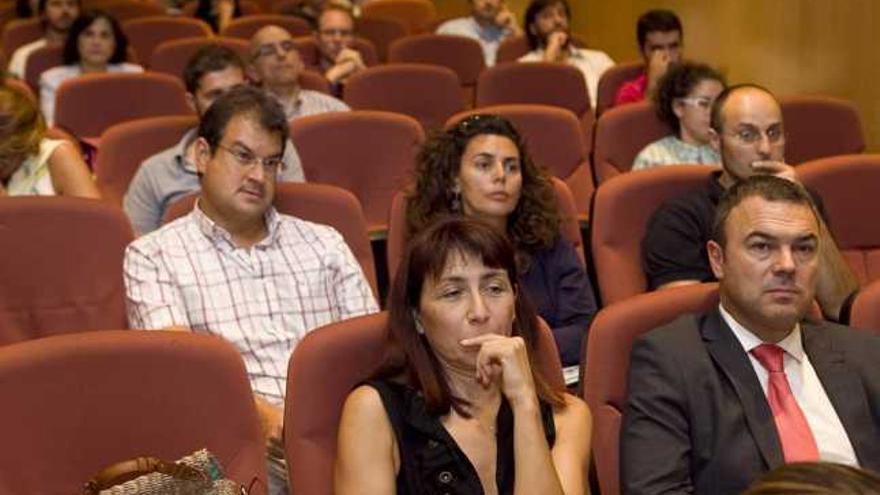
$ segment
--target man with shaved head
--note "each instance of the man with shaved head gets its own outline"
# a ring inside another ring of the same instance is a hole
[[[277,100],[281,105],[288,120],[304,116],[336,111],[346,111],[350,108],[340,100],[319,92],[300,88],[299,78],[304,66],[292,36],[284,29],[278,26],[271,25],[262,28],[254,34],[250,42],[250,61],[248,67],[248,77]]]
[[[795,169],[784,162],[785,134],[781,108],[775,97],[766,89],[751,83],[728,87],[716,99],[711,112],[711,144],[722,158],[722,170],[713,173],[702,187],[664,203],[650,218],[642,244],[642,257],[649,290],[660,289],[717,280],[710,267],[706,246],[711,236],[713,218],[722,194],[735,184],[755,175],[774,175],[797,183]],[[833,240],[822,222],[825,249],[820,253],[822,260],[816,296],[824,315],[832,320],[845,320],[852,298],[859,286],[855,276],[843,260]],[[821,200],[813,193],[813,199],[822,211]]]

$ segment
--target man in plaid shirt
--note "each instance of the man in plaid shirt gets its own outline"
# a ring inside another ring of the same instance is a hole
[[[182,329],[219,335],[235,344],[242,354],[256,398],[257,408],[269,441],[278,441],[281,432],[287,363],[293,348],[308,331],[329,323],[378,311],[374,296],[360,266],[339,233],[331,227],[280,214],[272,206],[276,178],[280,167],[289,126],[279,103],[258,89],[243,87],[229,91],[209,108],[199,126],[195,158],[203,189],[192,213],[132,242],[126,250],[124,268],[128,312],[131,328],[154,329]]]

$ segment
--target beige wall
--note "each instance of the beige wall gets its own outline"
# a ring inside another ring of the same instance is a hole
[[[880,151],[880,45],[874,33],[880,28],[880,1],[874,0],[569,0],[573,9],[573,31],[583,34],[589,44],[605,51],[618,61],[638,58],[635,37],[635,22],[639,14],[647,9],[660,7],[674,9],[682,19],[686,33],[686,52],[688,57],[713,63],[725,71],[730,82],[757,82],[780,94],[807,93],[832,95],[853,101],[859,109],[870,150]],[[462,8],[467,0],[437,0],[438,10],[442,12]],[[507,0],[520,19],[528,0]]]

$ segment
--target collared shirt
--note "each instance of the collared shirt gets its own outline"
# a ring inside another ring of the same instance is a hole
[[[253,390],[277,406],[283,404],[289,356],[297,343],[311,330],[330,323],[378,311],[374,296],[361,268],[340,234],[332,228],[278,213],[271,207],[266,214],[267,236],[251,248],[236,247],[230,234],[215,223],[200,210],[197,204],[190,214],[132,242],[125,251],[124,268],[128,317],[132,328],[159,329],[171,326],[186,326],[194,331],[219,335],[234,344],[242,354]]]
[[[478,41],[482,47],[486,66],[493,66],[496,62],[497,51],[502,41],[512,33],[509,29],[493,25],[482,26],[473,16],[468,16],[449,20],[440,25],[436,30],[436,34],[464,36]]]
[[[699,164],[716,165],[720,164],[720,156],[710,145],[696,146],[685,142],[674,135],[670,135],[653,142],[640,151],[633,163],[632,170],[643,170],[660,166],[680,164]]]
[[[200,189],[200,183],[195,164],[186,159],[186,150],[196,137],[197,129],[191,129],[185,133],[179,143],[146,159],[138,169],[130,184],[123,201],[123,207],[137,235],[149,233],[161,226],[162,218],[169,207],[180,198]],[[284,168],[279,171],[278,181],[304,182],[305,178],[300,159],[292,142],[288,139],[286,143],[283,157]]]
[[[47,45],[47,41],[44,37],[21,46],[14,51],[10,60],[7,71],[9,75],[20,79],[24,79],[26,75],[26,65],[28,57],[36,50]]]
[[[785,351],[783,356],[784,370],[793,394],[807,421],[814,436],[822,461],[839,463],[858,466],[858,461],[848,436],[813,367],[803,347],[800,325],[796,325],[791,333],[776,344]],[[769,373],[750,351],[764,342],[738,322],[719,304],[720,313],[746,352],[766,396],[768,389]]]
[[[333,97],[317,91],[301,89],[294,100],[283,101],[279,99],[288,121],[301,117],[329,112],[349,111],[350,107],[339,99]]]
[[[615,105],[619,105],[638,102],[644,100],[646,96],[648,85],[648,78],[646,73],[642,73],[637,77],[624,82],[619,88],[615,96]]]
[[[595,109],[596,105],[598,85],[598,81],[603,73],[614,65],[614,61],[605,53],[600,51],[571,47],[566,63],[580,70],[584,76],[590,100],[591,108]],[[520,62],[539,62],[543,61],[544,53],[544,49],[540,48],[530,52],[519,59]]]

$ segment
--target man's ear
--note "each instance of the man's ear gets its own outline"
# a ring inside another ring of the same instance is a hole
[[[198,137],[194,144],[194,156],[197,170],[200,175],[204,175],[211,157],[211,151],[209,143],[202,137]]]
[[[248,63],[245,69],[246,75],[248,80],[255,85],[259,85],[261,82],[261,80],[256,69],[252,63]]]
[[[186,92],[185,94],[185,98],[188,106],[192,109],[194,113],[198,114],[198,110],[197,108],[195,96],[191,93],[190,92]]]
[[[709,138],[711,147],[718,153],[721,154],[721,137],[717,131],[711,127],[709,129]]]
[[[707,241],[707,252],[710,265],[714,275],[719,280],[723,279],[724,275],[724,248],[714,240]]]

